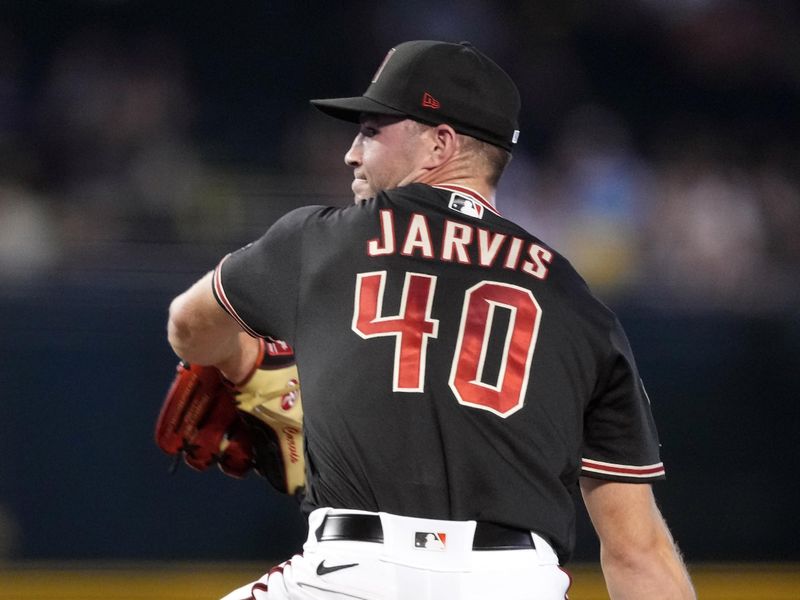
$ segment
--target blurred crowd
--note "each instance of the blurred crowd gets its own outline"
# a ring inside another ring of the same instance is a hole
[[[361,39],[349,34],[337,47],[341,73],[323,75],[330,39],[318,39],[320,49],[287,49],[276,62],[283,71],[259,76],[272,55],[238,47],[236,29],[229,33],[230,55],[209,52],[207,37],[173,25],[121,26],[128,2],[77,2],[87,13],[59,26],[49,23],[49,36],[29,37],[42,13],[19,7],[0,23],[0,275],[6,293],[60,277],[104,277],[115,271],[159,274],[176,267],[176,248],[208,269],[221,248],[242,245],[288,208],[305,203],[348,203],[350,173],[341,161],[353,131],[316,116],[301,98],[352,93],[366,86],[365,77],[392,43],[416,37],[468,38],[508,68],[522,89],[524,108],[521,140],[497,197],[500,210],[570,258],[600,295],[611,302],[634,301],[678,310],[795,311],[800,299],[800,102],[800,14],[787,3],[698,0],[612,2],[615,10],[589,10],[590,3],[566,3],[548,8],[520,1],[502,9],[485,0],[459,2],[459,19],[436,6],[414,0],[359,7]],[[276,28],[275,13],[257,12],[247,30]],[[242,101],[241,92],[249,87],[260,100]],[[354,15],[340,11],[335,18],[344,22]],[[320,33],[313,28],[299,48]],[[16,27],[11,16],[28,19]],[[233,92],[219,83],[234,82]]]

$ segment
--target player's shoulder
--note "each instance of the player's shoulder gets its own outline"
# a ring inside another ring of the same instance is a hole
[[[306,205],[291,210],[282,216],[277,222],[290,224],[295,223],[303,223],[311,219],[319,216],[333,209],[333,207],[318,205]]]
[[[307,205],[290,210],[275,222],[271,229],[276,230],[295,231],[311,231],[316,227],[337,226],[342,219],[352,218],[353,214],[350,210],[351,206],[341,207],[326,205]]]
[[[374,197],[363,201],[350,203],[342,206],[309,206],[297,209],[289,213],[294,220],[314,221],[327,224],[337,223],[341,221],[357,222],[361,219],[368,219],[383,209],[390,208],[397,210],[413,210],[421,205],[425,205],[429,208],[437,205],[440,196],[435,189],[429,186],[420,184],[412,184],[406,186],[378,192]]]
[[[376,197],[376,200],[382,200],[399,202],[408,201],[417,201],[421,200],[438,201],[442,196],[442,189],[421,183],[413,183],[380,192]]]
[[[303,228],[308,221],[318,214],[324,211],[327,207],[316,205],[308,205],[292,209],[278,218],[268,227],[266,235],[276,236],[285,233],[290,233]]]
[[[568,259],[560,253],[555,252],[556,257],[553,262],[553,276],[551,284],[557,287],[564,297],[568,298],[570,307],[578,313],[605,329],[614,329],[617,318],[614,312],[597,294],[586,280]]]
[[[547,276],[538,292],[550,299],[550,308],[556,308],[566,322],[580,323],[598,331],[608,332],[618,327],[616,314],[600,297],[570,260],[555,247],[513,222],[508,222],[511,229],[522,232],[531,243],[547,252],[546,256],[548,265]]]

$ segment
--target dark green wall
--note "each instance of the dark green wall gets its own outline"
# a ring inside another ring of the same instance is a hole
[[[201,559],[244,559],[279,558],[296,549],[303,539],[303,521],[291,501],[276,494],[257,476],[239,482],[215,472],[200,474],[183,467],[172,477],[167,472],[170,461],[152,442],[153,423],[176,362],[164,339],[164,319],[169,299],[194,277],[188,274],[172,290],[139,292],[88,285],[44,287],[0,304],[0,506],[19,528],[12,558]],[[618,307],[650,394],[660,431],[669,480],[655,486],[662,509],[689,560],[800,559],[796,542],[798,487],[794,481],[800,381],[800,323],[798,319],[675,315]],[[576,560],[596,557],[596,543],[584,516],[580,522]]]

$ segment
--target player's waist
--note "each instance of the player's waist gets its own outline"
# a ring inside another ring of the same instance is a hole
[[[389,543],[394,544],[398,538],[419,548],[428,546],[442,548],[457,544],[463,545],[465,549],[480,551],[511,550],[535,550],[542,556],[551,556],[557,561],[555,552],[544,538],[532,531],[483,521],[454,521],[413,518],[381,513],[372,513],[360,511],[328,510],[316,532],[315,536],[318,542],[337,541],[356,541],[380,544]]]

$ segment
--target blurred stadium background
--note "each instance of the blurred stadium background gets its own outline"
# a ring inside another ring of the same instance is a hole
[[[349,202],[350,171],[341,162],[354,130],[315,114],[307,99],[361,92],[389,46],[408,39],[470,40],[506,67],[521,87],[524,108],[521,140],[498,197],[499,208],[570,258],[626,326],[653,403],[669,477],[655,492],[705,598],[800,598],[797,461],[800,340],[800,6],[794,2],[744,0],[444,1],[403,0],[332,2],[89,0],[1,0],[0,5],[0,465],[0,598],[214,598],[299,548],[305,532],[295,506],[255,477],[236,482],[217,473],[167,472],[169,461],[152,443],[152,426],[175,364],[164,335],[167,302],[229,252],[256,237],[277,217],[299,204]],[[576,598],[597,598],[597,543],[582,512],[575,555]]]

